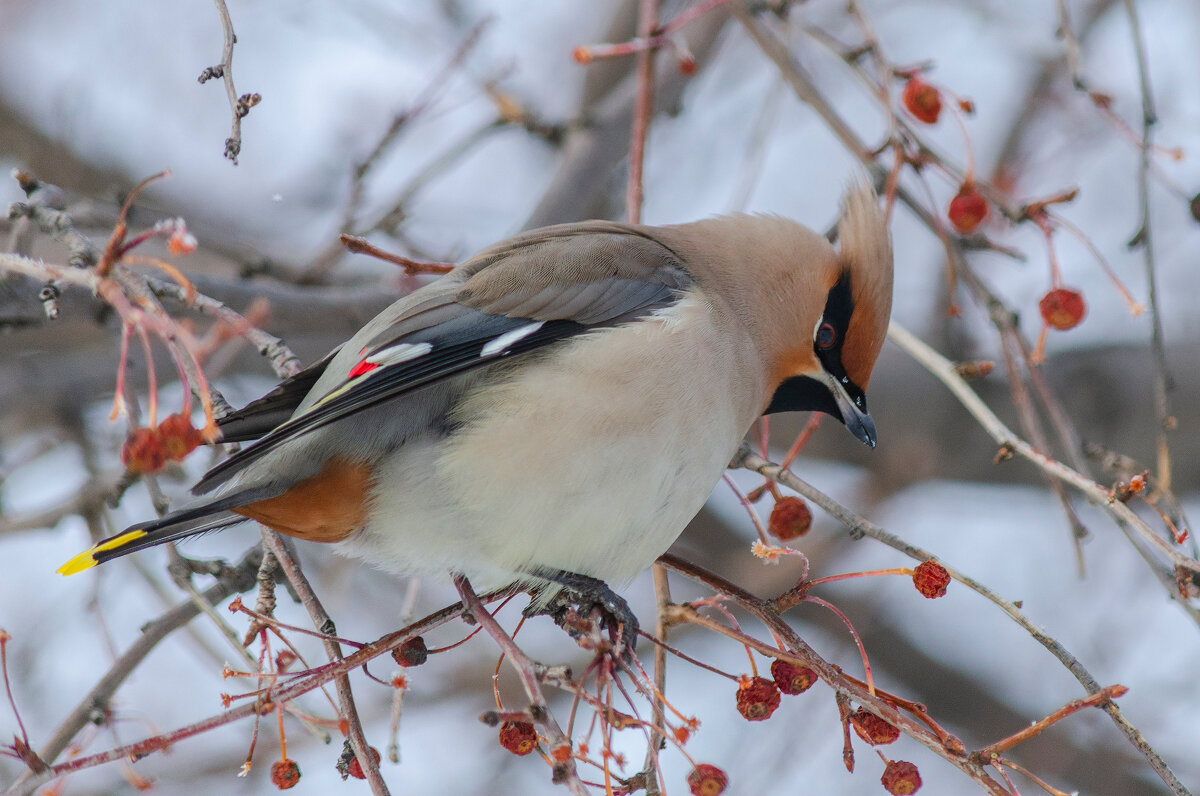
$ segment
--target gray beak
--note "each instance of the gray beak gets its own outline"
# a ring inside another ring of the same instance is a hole
[[[867,446],[874,448],[877,442],[877,432],[873,420],[864,407],[859,407],[846,391],[845,387],[841,384],[831,375],[826,372],[825,377],[836,402],[846,428],[856,437]]]

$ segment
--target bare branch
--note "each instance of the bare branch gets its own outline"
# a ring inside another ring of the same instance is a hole
[[[52,763],[67,747],[78,732],[98,717],[102,720],[112,696],[125,680],[160,642],[174,631],[184,626],[202,612],[196,601],[188,599],[143,627],[141,637],[117,659],[86,696],[45,743],[39,753],[43,760]],[[261,548],[257,546],[247,552],[236,566],[225,569],[215,584],[202,592],[202,596],[208,604],[219,603],[233,594],[248,591],[255,583],[254,576],[261,560]],[[9,792],[29,793],[36,787],[38,783],[29,783],[24,776]],[[17,790],[24,784],[29,790]]]
[[[1034,464],[1045,473],[1079,490],[1086,498],[1121,522],[1135,528],[1139,534],[1174,565],[1195,572],[1200,572],[1200,562],[1178,551],[1150,527],[1125,504],[1114,500],[1108,490],[1082,474],[1036,450],[1004,425],[955,370],[953,364],[899,325],[894,322],[889,327],[888,338],[916,360],[945,385],[998,444]]]
[[[571,743],[550,711],[537,678],[536,666],[503,629],[488,611],[465,577],[460,575],[454,578],[455,585],[470,616],[493,638],[517,673],[531,705],[531,717],[546,735],[551,751],[564,747],[570,749]],[[586,796],[587,792],[577,773],[574,759],[568,755],[564,762],[556,763],[554,769],[554,781],[566,784],[571,792],[577,796]]]
[[[629,171],[626,198],[626,215],[630,224],[640,223],[643,198],[643,166],[645,145],[652,108],[654,87],[654,62],[655,48],[647,47],[637,53],[636,81],[637,87],[632,124]],[[658,0],[641,0],[638,23],[638,36],[647,40],[658,26]]]
[[[765,460],[752,452],[749,446],[744,443],[730,466],[744,467],[792,489],[814,503],[846,525],[854,538],[865,536],[875,539],[919,561],[935,560],[933,554],[906,542],[838,503],[791,472]],[[939,559],[939,563],[948,570],[953,578],[987,599],[997,606],[1061,662],[1091,695],[1099,692],[1101,687],[1079,660],[1056,640],[1024,616],[1010,600],[1006,600],[978,581],[957,571]],[[1141,734],[1123,715],[1115,705],[1110,702],[1103,706],[1115,723],[1177,796],[1184,796],[1189,793],[1157,752],[1149,745]]]
[[[217,65],[208,67],[198,76],[198,82],[202,84],[213,78],[220,77],[223,81],[232,114],[232,124],[230,137],[226,139],[224,155],[236,166],[242,145],[241,126],[242,119],[248,114],[250,109],[261,102],[262,96],[257,93],[238,95],[234,85],[232,66],[234,46],[237,40],[225,0],[214,0],[223,30],[223,48],[221,61]]]
[[[320,632],[330,661],[335,663],[343,659],[341,647],[336,638],[336,628],[280,534],[262,525],[261,530],[265,546],[277,560],[285,576],[292,585],[310,616],[314,625]],[[347,673],[335,678],[341,714],[347,723],[347,733],[356,757],[375,796],[386,796],[389,792],[380,772],[378,765],[366,742]]]

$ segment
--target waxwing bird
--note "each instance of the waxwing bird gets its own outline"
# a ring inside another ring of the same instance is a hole
[[[631,579],[667,549],[702,506],[752,423],[764,413],[807,410],[830,413],[867,446],[877,442],[864,394],[890,318],[893,264],[889,233],[872,188],[857,182],[845,196],[837,249],[821,235],[784,217],[737,215],[660,228],[595,221],[536,229],[494,245],[440,279],[396,301],[337,350],[221,422],[226,441],[255,441],[209,471],[192,490],[198,499],[161,519],[133,526],[72,559],[58,571],[68,575],[134,551],[251,519],[296,538],[323,543],[399,574],[463,574],[478,588],[520,582],[536,590]]]

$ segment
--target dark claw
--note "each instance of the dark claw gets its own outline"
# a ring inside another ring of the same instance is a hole
[[[535,599],[524,611],[525,616],[548,615],[576,638],[582,633],[570,625],[570,609],[575,609],[582,617],[588,617],[595,608],[601,612],[601,625],[613,635],[620,632],[621,656],[630,656],[635,652],[639,625],[638,620],[624,599],[599,579],[573,572],[544,570],[536,573],[537,577],[562,587],[548,600]]]

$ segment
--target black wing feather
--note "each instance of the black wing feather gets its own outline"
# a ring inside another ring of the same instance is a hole
[[[222,434],[221,442],[243,442],[258,439],[289,420],[312,389],[340,348],[335,349],[323,358],[283,381],[271,391],[218,421]]]
[[[438,346],[439,341],[449,335],[439,335],[426,339],[435,346],[431,353],[412,361],[369,371],[341,388],[345,391],[328,400],[320,401],[310,410],[266,434],[255,444],[244,449],[210,470],[192,490],[194,494],[205,494],[225,482],[239,470],[290,440],[362,410],[470,369],[495,362],[500,359],[525,353],[558,340],[578,334],[592,328],[574,321],[560,320],[546,322],[542,327],[503,350],[485,356],[481,355],[483,347],[500,335],[531,322],[527,319],[487,315],[489,322],[474,328],[486,327],[488,334]]]

